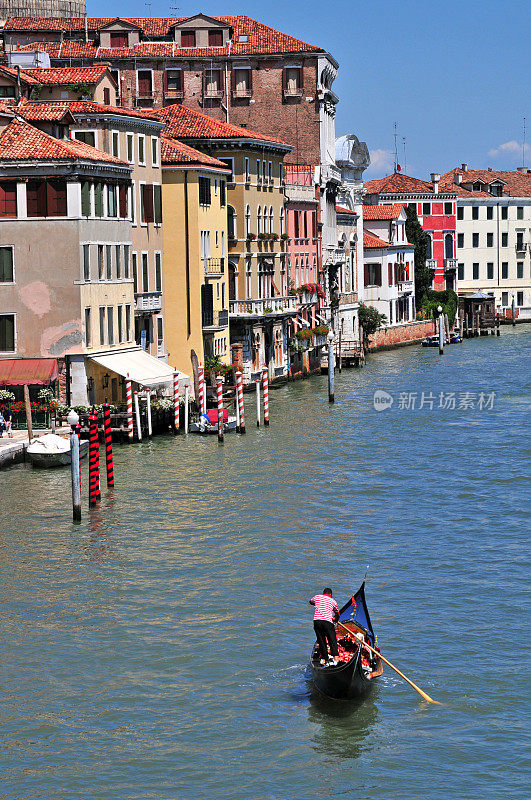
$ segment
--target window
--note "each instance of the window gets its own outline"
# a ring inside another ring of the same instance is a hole
[[[106,279],[110,281],[112,278],[112,245],[106,245]]]
[[[493,206],[487,206],[486,209],[486,216],[487,220],[492,220],[493,218]]]
[[[91,311],[90,307],[86,307],[84,311],[85,336],[85,345],[87,348],[91,347]]]
[[[178,93],[182,93],[183,89],[182,76],[182,69],[173,70],[169,69],[165,71],[166,94],[171,96]]]
[[[509,233],[505,232],[501,234],[501,246],[503,247],[507,247],[508,245],[508,234]]]
[[[105,343],[105,329],[106,315],[106,311],[105,307],[99,307],[99,328],[100,346],[103,346]]]
[[[381,264],[377,263],[371,264],[364,264],[364,278],[365,286],[381,286]]]
[[[155,254],[155,290],[158,292],[162,292],[162,272],[161,253],[157,252]]]
[[[149,223],[154,221],[154,198],[153,185],[147,184],[141,184],[140,188],[141,194],[141,223]]]
[[[110,31],[110,45],[111,49],[118,48],[128,48],[128,31]]]
[[[508,218],[508,206],[502,206],[501,209],[501,219],[503,220],[507,220]]]
[[[157,317],[157,353],[160,354],[163,352],[163,345],[164,341],[163,332],[163,317]]]
[[[118,94],[118,98],[115,105],[120,105],[120,70],[112,68],[109,70],[112,77],[116,84],[117,94]]]
[[[508,262],[502,262],[501,269],[501,275],[502,279],[508,279]]]
[[[195,31],[191,30],[181,30],[181,48],[195,48],[196,44],[196,36]]]
[[[160,184],[153,185],[154,218],[155,224],[160,225],[162,222],[162,190]]]
[[[13,97],[13,99],[16,95],[15,86],[0,86],[0,98]]]
[[[156,136],[151,138],[152,154],[151,152],[152,158],[152,167],[159,167],[159,140]]]
[[[83,277],[84,281],[90,281],[90,245],[84,243],[83,248]]]
[[[453,234],[447,233],[444,238],[445,254],[445,259],[449,259],[453,258],[454,254],[453,239]]]
[[[126,304],[126,328],[125,332],[126,336],[126,340],[129,341],[131,338],[131,306],[130,304]]]
[[[524,294],[522,291],[518,291],[520,292],[517,292],[516,303],[517,306],[523,306],[524,302]]]
[[[282,237],[285,231],[285,216],[284,207],[281,207],[279,214],[279,233]]]
[[[116,186],[109,184],[107,187],[107,217],[117,217],[116,187]]]
[[[473,266],[473,280],[478,280],[479,278],[479,263],[473,263],[472,268]]]
[[[270,206],[269,213],[269,233],[273,233],[274,231],[274,213],[273,206]]]
[[[132,253],[131,257],[132,259],[132,270],[133,282],[134,294],[138,293],[138,281],[137,258],[137,253]]]
[[[16,184],[13,182],[0,182],[0,217],[17,217],[17,212]]]
[[[117,313],[118,335],[118,342],[121,343],[124,341],[123,334],[123,307],[121,304],[117,306]]]
[[[479,246],[479,233],[473,233],[472,236],[472,244],[473,248],[478,248]]]
[[[488,232],[487,235],[487,247],[493,247],[494,243],[494,235],[492,232]]]
[[[227,166],[230,170],[230,176],[227,177],[227,181],[231,183],[235,182],[234,181],[234,159],[232,158],[222,158],[218,160],[220,160],[227,165]]]
[[[145,136],[142,134],[138,134],[138,161],[139,165],[146,166],[145,155]]]
[[[117,158],[119,158],[119,131],[111,131],[112,145],[112,155]]]
[[[232,70],[232,92],[234,97],[246,98],[251,96],[251,86],[252,74],[250,69],[246,68],[238,68]]]
[[[299,239],[299,211],[295,210],[293,213],[294,231],[294,237],[296,240]]]
[[[125,279],[130,279],[130,268],[129,257],[130,245],[124,245],[124,275]]]
[[[149,292],[149,282],[148,259],[148,253],[142,253],[142,286],[143,292]]]
[[[244,169],[245,181],[247,184],[250,180],[250,169],[249,158],[245,156],[244,163]]]
[[[444,214],[448,216],[451,215],[452,215],[452,202],[445,202],[444,205]]]
[[[270,160],[268,163],[268,179],[270,184],[274,183],[273,182],[273,168],[272,163]]]
[[[153,95],[152,80],[152,74],[151,70],[137,70],[137,83],[138,99],[152,99]]]
[[[207,261],[211,256],[210,230],[200,230],[200,257],[202,261]]]
[[[73,135],[76,140],[83,142],[93,147],[96,147],[96,132],[89,130],[79,130],[73,132]]]
[[[431,205],[428,201],[427,203],[422,203],[422,212],[423,216],[427,216],[431,215]]]
[[[209,29],[208,34],[208,47],[223,47],[223,31],[221,30]]]
[[[518,280],[523,278],[524,268],[524,262],[522,261],[517,261],[516,268],[517,266],[517,276]]]
[[[464,263],[458,263],[458,280],[463,282],[464,278]]]
[[[127,150],[127,161],[132,164],[134,160],[134,134],[128,132],[126,136]]]
[[[266,180],[266,162],[267,161],[263,160],[262,165],[262,177],[264,183]]]
[[[118,188],[119,214],[120,218],[124,219],[128,219],[128,201],[129,187],[125,184],[120,184]]]
[[[116,273],[116,277],[119,281],[122,277],[121,256],[121,245],[115,245],[115,251]]]
[[[463,206],[458,206],[457,209],[457,219],[459,220],[463,220],[464,218],[464,210]]]
[[[135,181],[132,182],[130,189],[130,212],[132,225],[136,227],[136,196]]]
[[[286,96],[302,96],[302,71],[300,67],[287,67],[283,69],[283,91]]]
[[[103,217],[103,184],[98,182],[94,184],[94,215],[99,218]]]
[[[211,202],[211,183],[210,179],[202,176],[199,176],[199,201],[200,205],[210,206]]]
[[[280,162],[279,165],[279,183],[282,187],[284,181],[283,172],[283,163]]]
[[[0,248],[0,283],[14,283],[13,257],[13,248],[4,246]]]
[[[204,74],[204,96],[212,98],[217,98],[221,97],[223,92],[222,75],[222,71],[219,69],[205,69]]]
[[[524,209],[522,206],[518,206],[517,209],[517,220],[523,220],[524,216]]]
[[[87,217],[91,216],[91,183],[88,181],[81,181],[81,212],[82,216]]]
[[[114,310],[112,306],[107,307],[107,322],[108,342],[109,346],[114,344]]]
[[[508,306],[508,292],[502,292],[501,299],[502,297],[501,302],[502,306]]]
[[[464,247],[464,234],[462,233],[458,233],[457,236],[457,248],[459,248],[460,249]]]
[[[104,245],[98,245],[98,276],[99,280],[103,280],[104,274]]]
[[[15,314],[0,314],[0,352],[15,352]]]
[[[250,206],[248,205],[246,206],[245,215],[245,236],[247,237],[251,232],[251,213]]]
[[[524,232],[522,231],[517,231],[516,234],[516,247],[517,251],[522,251],[525,249],[524,240]]]
[[[258,206],[257,211],[257,235],[260,235],[262,232],[262,217],[261,206]]]
[[[39,217],[66,216],[67,210],[66,182],[54,180],[44,180],[40,181],[28,181],[27,186],[27,211],[28,217]]]
[[[472,220],[478,220],[479,218],[479,207],[477,206],[472,206]]]
[[[487,279],[492,280],[494,277],[494,263],[492,262],[487,262]]]
[[[220,207],[223,208],[226,206],[226,185],[224,180],[220,180],[219,186],[220,188]]]

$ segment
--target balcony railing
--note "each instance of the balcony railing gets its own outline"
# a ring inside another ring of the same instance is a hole
[[[237,317],[251,317],[275,315],[295,315],[297,308],[297,296],[291,295],[290,296],[248,300],[234,300],[229,302],[229,310],[231,315]]]
[[[156,313],[162,311],[162,292],[158,291],[153,292],[143,292],[135,294],[135,311],[139,313]]]
[[[433,270],[437,270],[437,263],[436,259],[427,259],[426,262],[426,268]]]
[[[445,270],[448,271],[455,271],[457,268],[457,259],[453,258],[446,258],[444,261]]]
[[[284,95],[287,97],[302,97],[303,92],[302,88],[296,87],[286,87],[284,90]]]
[[[184,92],[182,89],[166,88],[164,91],[164,97],[168,99],[182,99],[184,96]]]
[[[249,98],[253,95],[251,89],[245,88],[247,89],[234,89],[232,92],[232,96],[235,98]]]
[[[227,328],[229,323],[229,314],[228,310],[218,310],[208,309],[202,311],[202,325],[204,329],[218,329]]]
[[[515,251],[518,253],[525,253],[527,246],[526,242],[520,241],[522,242],[517,242],[515,246]]]
[[[347,293],[339,293],[339,305],[347,305],[354,304],[358,302],[358,294],[355,292],[351,292]]]
[[[414,285],[414,281],[412,280],[405,280],[403,281],[399,281],[397,285],[398,291],[400,292],[404,292],[411,293],[413,290]]]
[[[206,98],[213,99],[220,99],[222,98],[224,93],[221,89],[211,89],[207,88],[204,93],[204,97]]]
[[[220,275],[224,274],[225,268],[225,258],[207,258],[209,259],[204,259],[205,275]]]

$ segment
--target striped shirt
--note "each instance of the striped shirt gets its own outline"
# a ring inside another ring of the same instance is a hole
[[[339,613],[338,605],[334,599],[328,595],[319,594],[313,597],[310,601],[311,604],[315,606],[314,620],[323,620],[331,622],[333,621],[333,611]]]

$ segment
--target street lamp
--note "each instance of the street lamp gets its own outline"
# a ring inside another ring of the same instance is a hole
[[[67,417],[67,422],[71,427],[73,432],[74,432],[79,422],[79,416],[75,410],[71,409]]]
[[[110,374],[106,373],[103,375],[102,382],[102,388],[104,389],[108,388],[109,384],[109,375]]]

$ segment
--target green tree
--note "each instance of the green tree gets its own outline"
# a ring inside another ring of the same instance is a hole
[[[375,333],[378,328],[387,322],[387,317],[379,312],[372,306],[368,306],[360,302],[358,313],[359,324],[363,327],[364,343],[366,345],[368,344],[370,336]]]
[[[408,242],[414,245],[414,272],[416,305],[418,309],[423,305],[423,301],[427,291],[431,289],[434,274],[433,270],[426,267],[426,261],[428,257],[430,244],[430,237],[422,228],[418,220],[416,209],[414,205],[407,205],[405,210],[407,218],[405,226],[406,237]]]
[[[457,294],[452,290],[436,291],[428,289],[423,297],[422,308],[426,315],[434,319],[438,318],[438,305],[442,306],[443,311],[448,317],[449,325],[452,326],[455,318],[458,302]]]

